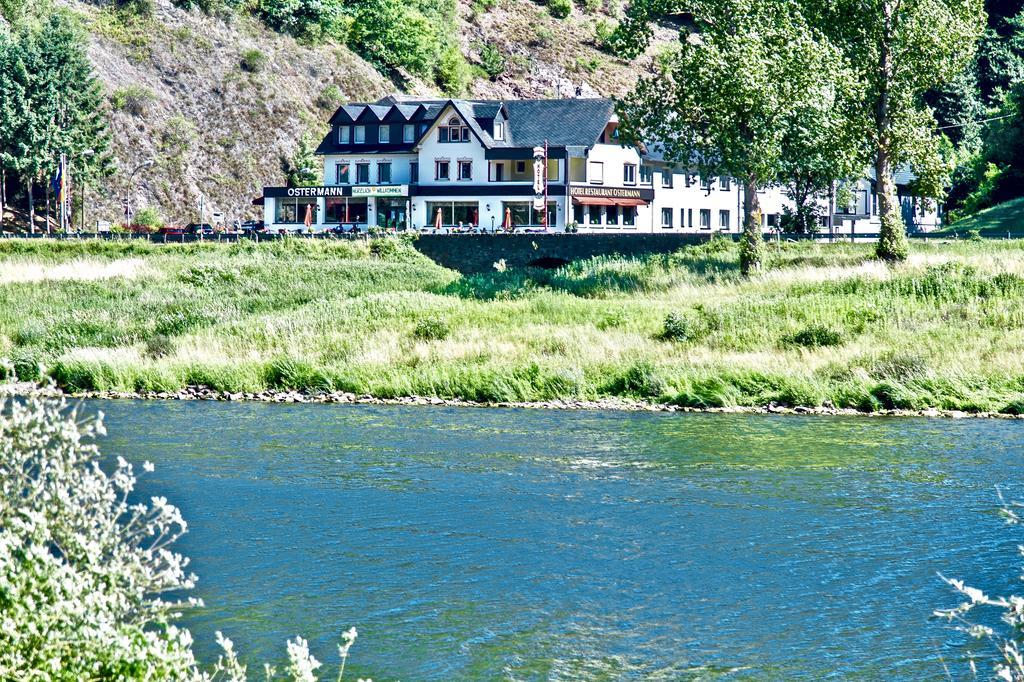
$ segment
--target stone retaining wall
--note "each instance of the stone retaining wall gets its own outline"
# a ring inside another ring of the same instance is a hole
[[[555,267],[574,261],[601,255],[637,256],[654,253],[671,253],[683,246],[706,242],[709,235],[676,233],[656,234],[631,233],[621,234],[588,234],[491,234],[421,235],[414,243],[417,250],[441,265],[465,273],[475,273],[492,271],[496,262],[503,259],[508,267]]]

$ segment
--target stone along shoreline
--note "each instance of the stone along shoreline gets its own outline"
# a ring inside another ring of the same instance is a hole
[[[997,419],[1024,419],[1024,415],[1018,415],[995,412],[972,412],[931,408],[920,410],[887,409],[870,412],[827,406],[790,406],[771,404],[759,406],[693,407],[658,403],[619,397],[607,397],[594,400],[562,399],[531,402],[484,402],[434,397],[410,396],[395,398],[380,398],[368,394],[360,395],[349,392],[309,392],[285,390],[269,390],[256,393],[218,391],[199,386],[190,386],[176,392],[138,392],[94,391],[67,393],[68,397],[80,399],[251,402],[289,404],[339,404],[433,406],[522,409],[686,413],[806,415],[827,416],[916,417],[961,419],[966,418]],[[19,383],[0,386],[0,393],[24,394],[33,389],[31,384]],[[47,388],[57,394],[63,393],[58,389]]]

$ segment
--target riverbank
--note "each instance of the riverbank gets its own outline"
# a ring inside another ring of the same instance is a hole
[[[766,271],[748,280],[738,275],[734,244],[719,240],[664,256],[590,259],[555,270],[501,270],[467,277],[438,266],[398,239],[363,242],[315,242],[288,240],[267,244],[46,243],[11,240],[0,243],[0,357],[12,358],[22,378],[51,377],[68,393],[79,395],[172,396],[196,386],[221,396],[347,395],[397,403],[438,400],[450,404],[614,408],[609,403],[691,410],[901,414],[1024,413],[1024,248],[1014,242],[914,242],[910,263],[892,269],[871,259],[871,245],[770,244]]]
[[[95,391],[67,394],[72,399],[172,401],[250,402],[288,404],[336,404],[379,405],[541,410],[652,412],[723,414],[755,414],[876,417],[913,417],[959,419],[1024,419],[1024,414],[1011,414],[999,412],[970,412],[930,408],[918,410],[886,409],[866,412],[850,408],[838,408],[831,406],[789,406],[773,404],[756,406],[692,407],[646,401],[621,397],[609,397],[593,400],[560,399],[532,402],[503,402],[493,403],[437,397],[409,396],[398,398],[382,398],[345,392],[264,391],[259,393],[242,393],[222,392],[195,385],[173,393],[161,392],[143,392]],[[7,393],[22,394],[38,390],[36,386],[22,383],[17,385],[0,385],[0,395]],[[54,389],[54,396],[64,392]]]

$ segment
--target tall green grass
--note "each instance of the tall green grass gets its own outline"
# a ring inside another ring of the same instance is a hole
[[[1024,403],[1024,249],[1012,242],[916,243],[909,264],[891,269],[871,260],[869,245],[771,244],[766,272],[748,281],[737,273],[734,244],[716,243],[643,258],[599,257],[552,271],[516,270],[464,277],[431,263],[402,242],[334,243],[289,240],[259,245],[0,242],[0,323],[0,356],[13,357],[22,375],[39,365],[69,390],[174,391],[191,384],[240,393],[270,389],[341,390],[384,397],[427,395],[494,402],[627,396],[697,407],[827,404],[864,410],[935,408],[1016,412]],[[37,273],[64,263],[88,273],[91,262],[115,263],[135,259],[143,264],[121,276],[58,279]]]

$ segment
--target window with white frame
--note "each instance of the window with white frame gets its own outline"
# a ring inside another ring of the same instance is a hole
[[[403,142],[407,143],[411,143],[415,141],[415,126],[412,124],[407,124],[403,126]]]
[[[721,210],[719,213],[720,218],[719,223],[719,228],[726,230],[730,229],[730,211],[726,210]]]
[[[435,180],[450,180],[450,164],[449,160],[435,160]]]
[[[623,167],[623,180],[624,184],[636,184],[636,176],[637,166],[634,164],[626,163]]]
[[[700,222],[700,229],[707,230],[711,228],[711,209],[701,209],[699,218]]]
[[[661,174],[661,186],[664,188],[673,188],[673,172],[669,169],[664,169]]]
[[[649,185],[653,183],[653,178],[654,172],[652,167],[648,166],[640,165],[640,183]]]
[[[378,129],[378,144],[386,144],[390,143],[390,131],[391,129],[389,125],[381,125]]]
[[[673,209],[669,208],[661,208],[661,228],[671,229],[673,226]]]
[[[505,127],[504,122],[499,120],[495,120],[494,125],[493,132],[493,136],[495,140],[499,141],[503,141],[505,138]]]
[[[351,134],[351,127],[346,125],[347,126],[339,126],[338,131],[338,143],[342,145],[350,144]]]
[[[458,180],[463,181],[472,179],[472,160],[460,160],[457,162],[458,168]]]
[[[336,184],[350,184],[350,164],[347,162],[340,162],[335,164],[336,170]]]
[[[720,189],[724,191],[729,191],[731,188],[731,178],[722,176],[719,180]]]
[[[355,163],[356,175],[356,184],[366,184],[370,183],[369,176],[370,163]]]
[[[355,126],[354,131],[354,144],[365,144],[365,135],[366,131],[365,126]]]
[[[389,162],[378,162],[377,166],[378,174],[378,184],[389,184],[392,180],[392,164]]]
[[[465,125],[459,117],[453,116],[443,125],[438,128],[438,141],[442,143],[450,143],[468,142],[470,138],[469,133],[469,127]]]
[[[604,180],[604,176],[603,172],[605,163],[597,161],[590,161],[589,164],[589,173],[588,171],[589,182],[593,184],[603,184]]]
[[[681,228],[686,228],[687,224],[686,219],[687,209],[681,208],[679,212],[680,221],[679,226]]]

